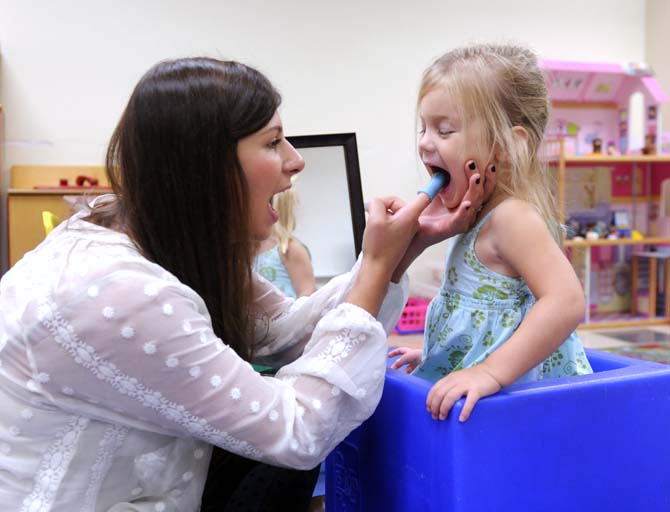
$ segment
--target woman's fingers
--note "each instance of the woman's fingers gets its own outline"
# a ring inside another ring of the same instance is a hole
[[[487,202],[490,198],[492,194],[495,187],[497,181],[496,168],[495,164],[489,164],[486,169],[485,173],[485,177],[483,189],[483,202]]]
[[[431,200],[429,196],[423,193],[419,193],[412,201],[403,205],[399,213],[410,220],[417,221],[422,212],[431,204]]]
[[[401,198],[394,196],[387,196],[383,197],[375,198],[374,201],[378,201],[382,203],[385,211],[388,214],[394,214],[405,206],[405,202]]]
[[[470,175],[469,179],[468,188],[463,198],[462,202],[469,201],[473,205],[475,210],[482,204],[484,195],[484,187],[482,183],[481,175],[478,171]]]

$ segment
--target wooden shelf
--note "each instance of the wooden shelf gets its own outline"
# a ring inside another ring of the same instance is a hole
[[[79,195],[92,194],[97,195],[113,193],[112,188],[97,188],[89,187],[91,188],[69,189],[58,189],[54,188],[42,189],[8,189],[8,194],[17,195],[55,195],[59,196],[70,195]]]
[[[670,155],[613,155],[591,156],[583,155],[585,156],[565,156],[563,160],[567,163],[586,163],[590,164],[597,163],[654,163],[665,162],[670,163]]]
[[[578,329],[596,329],[609,328],[632,327],[663,325],[668,325],[668,319],[661,317],[638,317],[636,318],[632,317],[628,319],[624,318],[617,320],[606,320],[592,319],[587,322],[579,324]]]
[[[670,155],[665,154],[647,155],[587,155],[581,156],[565,155],[564,139],[546,141],[553,144],[557,142],[559,151],[548,162],[556,169],[558,182],[557,195],[560,217],[564,221],[566,213],[566,172],[569,167],[575,165],[581,165],[595,167],[604,167],[611,164],[628,164],[642,166],[646,166],[648,172],[653,172],[655,164],[670,164]],[[565,240],[562,246],[566,248],[582,248],[586,252],[578,257],[583,258],[584,280],[584,289],[587,305],[591,294],[591,247],[620,247],[629,246],[670,245],[670,237],[647,237],[642,239],[633,239],[629,238],[612,240],[605,239],[589,240]],[[629,314],[604,315],[592,312],[589,305],[585,312],[584,319],[579,328],[584,329],[633,326],[666,325],[669,321],[669,316],[646,316],[635,315],[636,306],[632,302]],[[633,191],[629,201],[634,205],[640,201],[649,201],[653,199],[648,190],[646,195],[637,196]],[[649,293],[656,293],[657,288],[652,286]],[[634,296],[630,300],[638,300]]]
[[[611,240],[607,239],[589,240],[566,240],[562,243],[564,247],[580,247],[603,246],[641,245],[663,245],[670,244],[670,238],[656,237],[648,237],[643,239],[621,239]]]
[[[670,163],[670,155],[626,155],[612,156],[608,155],[596,156],[591,155],[573,156],[567,156],[553,155],[546,158],[545,162],[553,166],[562,165],[578,164],[595,165],[602,165],[622,163],[636,164],[655,163]]]
[[[104,166],[13,166],[10,170],[10,187],[7,192],[7,216],[8,254],[10,267],[26,253],[38,245],[45,238],[45,230],[41,212],[49,211],[61,219],[66,219],[72,214],[73,206],[63,199],[71,195],[77,198],[86,198],[111,193]],[[98,180],[98,184],[94,186],[64,188],[58,187],[63,178],[74,185],[80,176],[87,176]]]

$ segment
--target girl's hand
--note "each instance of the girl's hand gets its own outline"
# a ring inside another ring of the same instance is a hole
[[[485,362],[478,365],[468,368],[453,372],[437,382],[431,389],[428,395],[426,403],[427,409],[432,415],[433,419],[445,420],[455,401],[466,395],[466,400],[458,420],[463,422],[468,419],[477,401],[481,398],[494,394],[501,389],[501,385],[486,368]]]
[[[388,357],[391,358],[401,355],[391,366],[392,369],[400,369],[401,367],[406,365],[404,372],[408,374],[412,372],[421,362],[422,358],[422,350],[418,349],[411,349],[407,347],[400,347],[389,352]]]

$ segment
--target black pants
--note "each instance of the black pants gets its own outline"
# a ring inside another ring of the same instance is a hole
[[[309,471],[292,470],[276,467],[241,457],[216,447],[214,448],[202,500],[201,512],[307,512],[319,472],[319,466]]]

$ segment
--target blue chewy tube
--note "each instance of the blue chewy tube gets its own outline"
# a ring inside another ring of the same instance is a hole
[[[450,178],[446,173],[437,171],[433,174],[430,182],[416,193],[425,193],[430,199],[432,201],[440,190],[448,184],[450,180]]]

